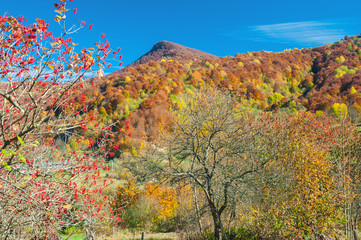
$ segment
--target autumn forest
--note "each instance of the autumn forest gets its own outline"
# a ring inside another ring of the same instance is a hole
[[[310,239],[345,239],[356,240],[361,238],[361,127],[361,35],[345,36],[342,40],[318,47],[286,50],[282,52],[249,52],[223,58],[167,41],[157,42],[150,51],[128,66],[122,66],[122,50],[117,46],[112,46],[102,33],[93,48],[78,50],[70,35],[76,32],[92,29],[93,25],[81,21],[77,27],[65,28],[66,14],[77,15],[77,8],[67,6],[73,1],[61,0],[55,3],[55,20],[63,30],[61,36],[54,36],[45,20],[38,19],[33,23],[27,22],[24,17],[4,14],[0,19],[0,239],[140,239],[141,233],[151,235],[153,239]],[[112,63],[123,67],[109,74],[103,73]]]

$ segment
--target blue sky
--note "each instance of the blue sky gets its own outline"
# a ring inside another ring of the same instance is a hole
[[[289,1],[274,0],[270,1],[226,0],[219,1],[209,0],[139,0],[135,1],[111,0],[96,1],[92,0],[74,0],[68,7],[78,9],[77,15],[68,15],[69,22],[77,23],[78,18],[94,25],[92,30],[82,30],[74,36],[74,40],[82,47],[90,47],[98,40],[101,33],[105,33],[106,37],[114,48],[122,47],[124,65],[129,64],[146,52],[158,41],[165,40],[174,42],[220,56],[233,56],[237,53],[266,50],[271,51],[282,51],[286,49],[320,46],[329,43],[340,40],[346,35],[361,34],[361,1],[355,0],[331,1],[317,0]],[[42,18],[51,24],[51,29],[56,31],[57,27],[53,19],[54,15],[53,0],[16,0],[14,1],[2,1],[0,8],[2,13],[7,12],[12,15],[25,15],[30,23],[36,18]]]

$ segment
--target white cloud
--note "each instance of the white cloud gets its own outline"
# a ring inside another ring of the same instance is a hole
[[[309,21],[291,22],[271,24],[247,26],[242,25],[235,29],[230,29],[226,31],[220,30],[221,35],[243,41],[245,41],[275,43],[282,43],[291,46],[305,47],[328,44],[343,39],[345,35],[350,35],[360,34],[361,23],[361,18],[346,18],[342,19],[338,19],[318,21]]]
[[[306,21],[302,22],[295,22],[275,24],[253,26],[249,28],[253,31],[260,33],[265,36],[270,38],[288,42],[298,42],[305,43],[324,44],[331,43],[338,40],[342,39],[346,34],[339,23],[330,22],[326,21],[325,22],[317,21]]]

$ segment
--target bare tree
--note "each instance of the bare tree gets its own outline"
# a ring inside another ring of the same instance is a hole
[[[149,149],[146,155],[131,164],[131,169],[138,174],[160,180],[166,179],[171,182],[186,182],[195,185],[204,192],[207,204],[211,213],[214,225],[214,239],[226,238],[222,221],[222,215],[231,204],[239,201],[239,196],[246,191],[245,187],[256,173],[266,165],[269,160],[277,156],[280,138],[274,135],[282,135],[284,127],[266,114],[259,114],[240,107],[231,98],[216,91],[198,93],[193,100],[189,100],[186,108],[178,110],[172,118],[173,128],[171,133]]]

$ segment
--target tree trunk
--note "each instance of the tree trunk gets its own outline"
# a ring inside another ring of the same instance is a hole
[[[358,239],[357,228],[357,220],[355,217],[354,220],[352,223],[351,228],[353,240],[358,240],[359,238]]]
[[[197,193],[196,185],[194,183],[193,189],[194,187],[194,198],[196,209],[196,213],[198,221],[198,225],[200,233],[204,232],[203,231],[203,227],[202,225],[200,212],[198,200]]]
[[[221,226],[219,225],[221,225],[219,221],[217,215],[216,217],[216,212],[215,215],[212,211],[212,215],[214,223],[214,239],[216,240],[220,240],[221,238],[220,239],[220,234],[221,230],[220,232]]]
[[[211,213],[213,218],[214,226],[214,239],[217,240],[221,240],[222,238],[227,239],[225,235],[224,236],[222,221],[221,223],[221,218],[220,213],[215,205],[211,202],[209,204],[211,209]],[[221,233],[223,233],[223,236],[221,236]]]

